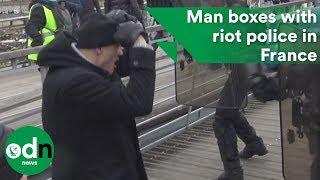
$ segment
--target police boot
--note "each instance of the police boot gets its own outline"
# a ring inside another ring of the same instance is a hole
[[[240,162],[237,146],[237,139],[236,132],[230,120],[222,118],[215,114],[214,132],[217,139],[218,144],[222,162],[223,162],[224,168],[224,173],[218,177],[218,180],[243,180],[243,171]]]
[[[243,150],[239,153],[240,158],[244,159],[248,159],[256,155],[262,156],[267,154],[268,152],[264,144],[262,139],[259,137],[256,141],[252,142],[251,143],[246,145]]]
[[[217,180],[244,180],[243,175],[243,171],[241,167],[240,169],[239,169],[235,171],[229,172],[225,172],[220,175]]]
[[[238,136],[246,145],[244,149],[239,153],[240,158],[244,159],[248,159],[255,155],[257,155],[261,156],[267,154],[268,152],[264,144],[262,138],[258,137],[254,129],[249,123],[243,113],[239,112],[237,112],[233,119],[233,123]]]

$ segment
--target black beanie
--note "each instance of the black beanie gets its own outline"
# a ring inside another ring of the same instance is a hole
[[[91,14],[86,17],[86,21],[81,25],[78,31],[78,48],[83,49],[92,49],[109,45],[116,43],[116,42],[113,37],[115,32],[117,31],[118,23],[109,18],[104,15],[95,13],[96,14]]]

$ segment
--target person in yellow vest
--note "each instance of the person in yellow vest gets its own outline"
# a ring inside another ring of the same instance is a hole
[[[26,25],[25,29],[28,36],[28,47],[33,47],[37,46],[46,45],[50,43],[55,38],[55,34],[59,31],[66,30],[64,31],[72,32],[72,24],[71,17],[66,7],[66,0],[60,0],[59,3],[55,0],[32,0],[29,5],[29,20]],[[34,53],[28,55],[28,59],[33,62],[38,63],[38,54]],[[40,71],[42,83],[48,70],[48,68],[44,67],[40,67]]]

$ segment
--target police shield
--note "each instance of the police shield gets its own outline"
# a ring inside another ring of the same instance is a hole
[[[282,142],[283,164],[283,173],[286,180],[315,180],[320,179],[320,100],[320,86],[318,78],[320,77],[320,65],[290,65],[288,66],[282,67],[280,77],[280,82],[282,89],[282,101],[280,102]]]
[[[259,65],[237,64],[198,64],[188,52],[184,49],[180,47],[178,55],[178,60],[175,66],[176,98],[178,103],[192,106],[201,107],[225,108],[229,109],[238,108],[242,108],[246,105],[247,99],[247,93],[250,82],[250,75],[254,74],[261,70]]]
[[[320,179],[320,85],[319,81],[320,75],[320,64],[301,64],[299,65],[282,65],[280,71],[281,100],[280,102],[282,146],[283,164],[283,173],[285,180],[316,180]],[[295,47],[284,45],[286,47],[281,47],[281,43],[279,46],[279,51],[295,49],[299,49],[301,51],[319,51],[319,43],[306,44],[301,42],[293,44]],[[295,32],[304,28],[311,32],[317,33],[317,37],[319,38],[319,26],[309,25],[298,25],[294,27],[291,27],[290,32]]]

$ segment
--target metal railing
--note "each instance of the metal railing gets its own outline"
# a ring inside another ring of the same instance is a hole
[[[42,46],[37,46],[39,47],[34,47],[23,49],[21,49],[13,51],[0,53],[0,62],[2,61],[9,60],[15,58],[26,56],[31,53],[37,53],[44,47]],[[151,27],[146,27],[146,32],[148,33],[163,30],[163,29],[160,25],[156,25]],[[167,41],[173,38],[163,38],[162,41]],[[151,44],[155,42],[153,41],[152,41]]]
[[[21,49],[13,51],[6,52],[0,53],[0,62],[5,61],[11,60],[17,58],[27,56],[29,54],[34,53],[38,53],[43,47],[44,46],[39,46],[37,47],[28,48],[24,49]]]
[[[26,24],[28,20],[28,16],[18,16],[20,17],[16,17],[10,18],[0,19],[0,28],[9,28],[13,27],[20,26],[24,27]]]
[[[10,62],[11,66],[13,70],[17,69],[17,58],[23,58],[32,53],[38,53],[43,47],[44,46],[40,46],[36,47],[33,47],[24,49],[20,49],[12,51],[4,52],[0,53],[0,63]],[[163,30],[163,29],[160,25],[156,25],[151,27],[146,27],[146,32],[148,33]],[[161,41],[168,41],[172,40],[172,37],[168,37],[166,38],[160,39],[156,41],[150,41],[150,45],[151,44]]]
[[[28,16],[20,16],[18,17],[14,17],[10,18],[0,19],[0,23],[9,22],[11,23],[15,21],[27,21],[28,20]]]

